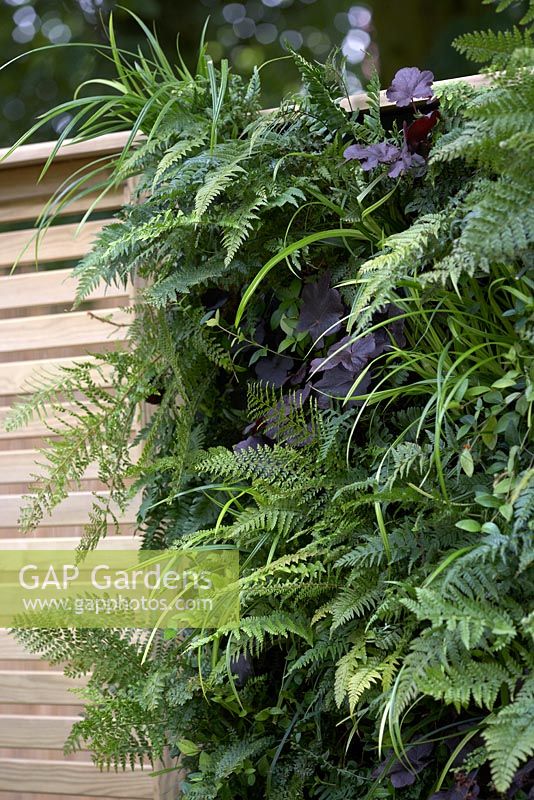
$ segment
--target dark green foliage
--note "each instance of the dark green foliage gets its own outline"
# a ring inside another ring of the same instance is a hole
[[[213,84],[225,86],[224,74],[207,81],[204,68],[176,82],[185,104],[168,106],[149,140],[129,154],[128,170],[139,174],[139,204],[126,207],[78,269],[81,300],[97,279],[123,280],[134,273],[149,282],[140,298],[128,355],[102,357],[114,371],[117,395],[103,397],[79,368],[12,415],[23,424],[32,410],[78,388],[101,408],[50,450],[54,469],[39,496],[45,510],[61,500],[65,478],[57,461],[70,446],[69,470],[79,470],[88,457],[100,459],[106,477],[119,464],[111,496],[124,500],[124,478],[133,476],[144,493],[140,514],[144,547],[232,546],[240,549],[242,619],[215,631],[168,632],[141,664],[140,647],[111,632],[63,632],[57,639],[37,631],[20,635],[38,651],[67,662],[75,674],[93,669],[88,715],[69,740],[89,742],[99,765],[131,763],[144,752],[156,758],[166,742],[189,770],[183,789],[186,797],[226,799],[267,797],[276,800],[394,797],[396,780],[405,780],[406,797],[425,798],[444,783],[449,788],[466,769],[483,794],[508,791],[532,753],[533,598],[532,316],[531,215],[528,192],[533,90],[526,32],[497,40],[502,74],[483,90],[448,87],[441,92],[441,126],[433,132],[428,172],[390,180],[384,170],[371,178],[341,156],[348,136],[368,143],[383,140],[375,79],[368,123],[343,115],[334,101],[333,72],[296,59],[308,85],[304,102],[262,117],[256,101],[257,75],[249,86],[230,75],[213,130]],[[330,357],[359,380],[344,402],[316,389],[314,374]],[[128,462],[127,425],[138,403],[147,398],[159,405],[139,437],[144,452],[135,467]],[[314,298],[318,342],[299,321],[320,277],[332,330],[320,329],[322,305]],[[110,435],[106,420],[121,422],[111,439],[113,459],[98,452]],[[89,453],[78,442],[89,424],[97,432]],[[474,52],[488,46],[488,37],[473,36],[462,45]],[[248,675],[242,681],[231,666],[242,659]],[[276,385],[261,384],[262,368]]]

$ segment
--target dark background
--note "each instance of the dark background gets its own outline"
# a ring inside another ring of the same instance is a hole
[[[375,63],[386,86],[397,68],[414,65],[432,69],[437,79],[473,73],[477,69],[453,51],[449,44],[457,34],[477,29],[506,27],[520,16],[520,6],[513,6],[504,14],[496,14],[493,6],[483,5],[481,0],[318,0],[243,0],[239,3],[220,0],[121,0],[120,5],[135,12],[151,25],[155,24],[161,42],[170,57],[175,52],[176,36],[180,32],[180,49],[186,61],[193,63],[203,24],[210,17],[207,39],[213,59],[228,57],[234,69],[246,75],[254,64],[284,55],[284,44],[288,41],[307,57],[323,61],[332,47],[341,46],[348,59],[348,83],[351,91],[357,91]],[[6,62],[22,53],[30,53],[0,72],[0,145],[9,145],[30,126],[38,114],[71,97],[77,85],[88,78],[114,74],[111,65],[92,48],[63,47],[36,53],[39,46],[72,42],[106,42],[105,21],[110,9],[114,8],[117,35],[121,46],[131,50],[143,41],[143,36],[135,22],[111,0],[0,0],[0,62]],[[276,105],[285,91],[299,88],[296,71],[288,61],[277,61],[262,71],[265,106]],[[44,129],[36,139],[54,138],[61,124],[60,119],[55,128]]]

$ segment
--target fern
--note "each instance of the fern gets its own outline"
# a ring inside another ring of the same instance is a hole
[[[484,738],[489,752],[493,781],[498,792],[508,791],[519,765],[534,753],[534,688],[530,678],[518,693],[512,702],[488,720],[488,725],[484,733]]]
[[[208,173],[205,181],[196,194],[195,203],[195,212],[197,219],[201,218],[218,196],[222,193],[234,182],[236,177],[245,174],[245,170],[241,163],[248,157],[248,151],[234,146],[224,149],[222,145],[214,151],[213,158],[214,169]]]
[[[455,42],[456,49],[463,55],[471,60],[482,64],[489,63],[496,69],[502,68],[516,49],[529,46],[531,37],[528,31],[516,27],[505,31],[491,31],[470,33],[460,36]]]
[[[530,193],[526,185],[521,185],[518,181],[512,186],[504,179],[490,186],[484,185],[477,187],[476,193],[479,197],[483,192],[483,197],[477,204],[477,214],[468,219],[461,237],[460,245],[471,251],[478,249],[482,256],[490,255],[496,258],[507,258],[527,252],[532,242],[533,234],[534,213],[529,206],[528,197]]]

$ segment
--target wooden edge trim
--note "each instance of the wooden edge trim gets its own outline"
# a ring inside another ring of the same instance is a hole
[[[54,161],[80,158],[85,156],[113,154],[120,152],[126,143],[130,134],[126,131],[121,131],[82,142],[66,140],[59,150],[55,157]],[[9,148],[0,148],[0,169],[21,165],[39,164],[45,161],[51,153],[56,143],[52,141],[33,144],[23,145],[6,158]],[[435,87],[440,87],[447,84],[463,82],[475,88],[489,85],[492,77],[485,74],[476,74],[433,82]],[[361,92],[342,99],[340,103],[341,107],[348,111],[365,110],[368,106],[366,93]],[[381,94],[381,107],[385,110],[393,108],[395,104],[388,101],[384,90]],[[264,109],[264,113],[273,113],[276,108]],[[137,135],[136,141],[142,141],[143,136]]]
[[[67,139],[60,148],[53,161],[72,160],[87,156],[102,155],[118,153],[122,150],[130,135],[129,131],[122,131],[116,133],[108,134],[86,141],[78,142],[74,140]],[[23,145],[18,148],[10,155],[5,157],[11,148],[0,148],[0,169],[23,165],[29,165],[42,163],[48,158],[56,144],[52,141]],[[136,140],[140,141],[143,137],[137,135]]]

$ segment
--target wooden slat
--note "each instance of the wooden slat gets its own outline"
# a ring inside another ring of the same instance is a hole
[[[16,670],[0,670],[0,703],[20,703],[66,705],[81,704],[81,700],[68,689],[83,687],[86,683],[85,679],[74,679],[66,678],[62,672],[51,672]]]
[[[47,359],[41,360],[31,360],[16,362],[0,363],[0,396],[18,395],[27,391],[27,382],[39,375],[45,375],[48,379],[58,374],[63,367],[93,360],[91,356],[77,356],[70,358]],[[111,370],[106,367],[100,370],[95,370],[93,376],[98,385],[106,386],[110,385]],[[19,320],[20,325],[25,324]]]
[[[0,452],[0,484],[7,484],[33,482],[35,476],[44,472],[43,467],[38,464],[46,464],[45,457],[39,451],[28,449],[26,450],[13,450]],[[98,478],[98,469],[96,465],[90,465],[87,470],[84,477],[88,479]]]
[[[11,748],[49,749],[62,751],[67,737],[78,718],[74,717],[21,715],[0,715],[0,747]]]
[[[18,643],[12,635],[8,634],[7,630],[0,628],[0,660],[4,661],[19,660],[23,660],[32,661],[39,660],[39,656],[28,652]]]
[[[61,550],[74,551],[80,542],[80,537],[64,537],[58,537],[36,538],[24,537],[0,539],[0,556],[3,550]],[[127,534],[127,536],[110,536],[101,540],[98,545],[98,550],[139,550],[139,540]]]
[[[42,315],[20,319],[0,319],[0,353],[12,353],[43,348],[49,349],[53,348],[96,344],[124,340],[127,336],[128,325],[133,318],[124,309],[102,309],[96,313],[87,311],[50,315]]]
[[[54,428],[61,431],[66,424],[76,424],[77,418],[74,413],[78,408],[73,404],[65,403],[63,407],[66,413],[59,415],[54,413],[48,405],[43,408],[41,417],[33,419],[22,428],[12,431],[8,431],[5,427],[7,419],[11,412],[10,406],[0,406],[0,446],[3,440],[13,439],[18,440],[23,439],[44,437],[52,435],[48,425],[52,424]],[[85,407],[89,411],[95,411],[96,407],[88,402]]]
[[[6,429],[6,423],[11,413],[11,406],[0,406],[0,449],[5,448],[6,442],[17,445],[18,440],[35,439],[46,437],[64,432],[66,425],[77,426],[80,420],[80,407],[71,403],[66,403],[62,406],[64,413],[54,412],[47,404],[42,408],[41,417],[34,418],[23,427],[12,431]],[[94,404],[87,402],[83,404],[85,413],[94,412],[98,410]],[[136,421],[133,430],[137,431],[139,427]],[[54,434],[50,428],[50,424],[54,428]],[[21,449],[20,448],[14,447],[11,449]]]
[[[135,770],[117,774],[113,772],[100,772],[91,764],[69,762],[22,759],[4,759],[0,760],[0,788],[7,791],[34,792],[42,792],[46,786],[56,795],[61,794],[65,795],[116,798],[120,800],[150,800],[153,796],[153,781],[150,777],[148,771]]]
[[[39,240],[38,257],[39,262],[72,260],[79,258],[89,251],[94,240],[99,231],[107,224],[113,221],[112,219],[87,222],[76,236],[77,223],[51,226]],[[34,231],[30,229],[0,233],[0,267],[12,267],[16,262],[21,265],[31,265],[36,263]]]
[[[45,193],[40,192],[36,194],[35,187],[28,186],[28,197],[2,202],[0,197],[0,223],[35,221],[41,213],[45,204],[49,200],[53,190]],[[110,191],[95,206],[94,211],[101,212],[110,212],[118,209],[123,205],[124,195],[123,191]],[[97,199],[98,195],[89,194],[78,200],[74,200],[61,210],[60,215],[81,214],[85,212],[93,202]],[[33,197],[30,191],[32,187],[34,190]]]
[[[72,185],[72,181],[81,178],[93,169],[92,159],[88,157],[83,157],[73,160],[54,162],[45,174],[41,176],[43,164],[22,163],[14,166],[4,173],[0,186],[0,222],[8,222],[7,216],[3,216],[12,203],[15,207],[28,202],[40,203],[36,216],[40,214],[52,196],[58,191],[64,191],[66,187]],[[115,190],[116,205],[122,205],[121,195],[123,191],[122,185]],[[109,171],[104,170],[94,179],[97,183],[109,177]],[[89,188],[94,181],[91,177],[83,188]],[[86,198],[81,199],[87,207],[90,201]],[[3,165],[0,161],[0,171]]]
[[[130,134],[125,131],[100,136],[85,142],[73,143],[71,139],[65,141],[55,157],[57,161],[76,159],[84,157],[97,157],[120,152],[126,143]],[[6,159],[9,148],[0,149],[0,167],[9,168],[19,164],[43,164],[52,151],[56,143],[48,141],[40,143],[21,146]],[[139,134],[135,141],[141,141],[143,137]]]
[[[77,279],[73,277],[71,268],[58,270],[39,271],[0,277],[0,310],[41,306],[48,305],[72,305],[76,296]],[[131,287],[108,286],[102,282],[86,299],[93,300],[105,298],[128,298],[131,291]]]
[[[92,492],[78,492],[70,495],[53,511],[52,515],[44,520],[40,527],[59,526],[73,526],[87,524],[89,512],[96,498]],[[0,495],[0,528],[17,528],[21,507],[28,502],[22,495]],[[121,524],[135,524],[136,514],[141,498],[137,497],[132,500],[125,513],[121,513],[113,506],[114,513],[116,513]],[[98,496],[104,499],[109,493],[99,491]]]

